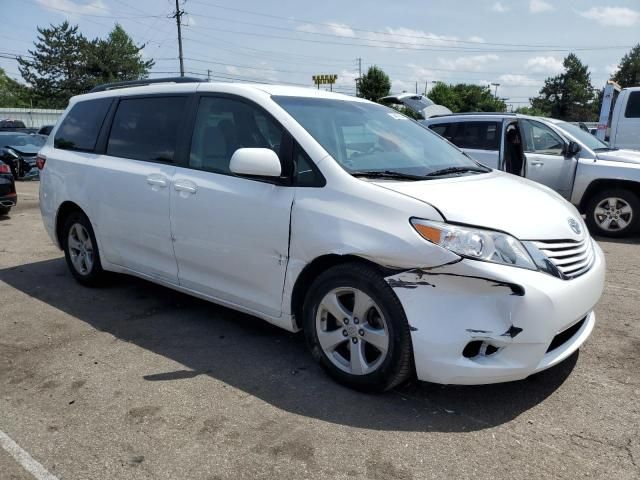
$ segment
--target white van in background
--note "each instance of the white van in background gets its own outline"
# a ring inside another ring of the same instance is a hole
[[[629,149],[635,149],[640,150],[640,86],[621,89],[616,83],[609,81],[605,87],[598,128],[596,135],[601,141],[608,141],[610,148]]]

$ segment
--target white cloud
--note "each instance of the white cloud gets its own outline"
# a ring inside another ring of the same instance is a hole
[[[492,5],[491,10],[498,13],[504,13],[510,10],[510,7],[507,6],[502,4],[502,2],[498,1]]]
[[[549,73],[556,74],[560,73],[564,71],[563,61],[552,56],[538,56],[528,59],[525,65],[525,68],[532,72],[539,73]]]
[[[357,33],[347,24],[332,22],[328,22],[321,25],[307,23],[297,26],[296,30],[301,32],[312,33],[329,34],[349,38],[357,38],[357,40],[370,46],[379,47],[392,46],[396,48],[404,46],[408,49],[417,49],[430,46],[449,46],[453,45],[461,39],[455,36],[439,35],[421,30],[417,30],[404,27],[385,27],[383,31],[377,32],[367,32]],[[468,40],[479,43],[484,43],[484,39],[477,36],[472,36]]]
[[[596,21],[602,25],[607,26],[615,26],[630,27],[640,22],[640,12],[626,7],[605,7],[594,7],[579,14],[588,19]]]
[[[610,76],[612,76],[618,69],[618,65],[616,64],[610,64],[605,66],[605,72]]]
[[[482,54],[484,55],[468,56],[455,58],[451,59],[447,58],[439,58],[438,61],[445,69],[455,70],[478,71],[488,63],[498,61],[500,57],[494,54]]]
[[[538,86],[542,84],[542,82],[538,80],[530,78],[525,75],[517,74],[503,74],[498,77],[499,83],[503,86]]]
[[[543,0],[530,0],[529,7],[529,11],[532,13],[541,13],[551,11],[555,8],[550,4]]]
[[[348,25],[334,22],[328,22],[322,25],[306,24],[302,24],[295,29],[302,32],[313,33],[326,33],[351,38],[356,36],[354,31]]]
[[[95,15],[107,15],[111,12],[102,0],[94,0],[88,3],[75,2],[72,0],[37,0],[42,7],[62,13],[66,13],[70,16],[86,14]]]

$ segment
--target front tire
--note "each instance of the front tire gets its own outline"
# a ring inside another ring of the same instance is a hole
[[[98,246],[92,226],[87,216],[80,212],[74,212],[66,220],[63,231],[63,247],[67,264],[72,274],[77,281],[83,285],[88,286],[97,286],[105,275],[101,265]]]
[[[361,391],[380,392],[391,389],[407,380],[413,371],[410,329],[401,302],[375,267],[358,263],[349,263],[333,267],[320,275],[312,284],[303,306],[304,333],[312,355],[335,380],[344,385]]]
[[[586,212],[586,220],[590,231],[594,234],[610,237],[623,237],[638,230],[640,218],[640,201],[634,193],[625,189],[609,189],[597,193],[588,201]]]

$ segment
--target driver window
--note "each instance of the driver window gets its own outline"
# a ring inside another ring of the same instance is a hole
[[[564,142],[560,136],[547,126],[539,122],[528,120],[520,120],[520,128],[524,135],[524,142],[525,152],[549,155],[563,155]]]
[[[213,97],[203,97],[200,101],[193,133],[189,163],[190,168],[231,175],[229,164],[233,153],[240,148],[268,148],[280,155],[280,150],[284,134],[284,130],[270,117],[255,106],[234,99]]]

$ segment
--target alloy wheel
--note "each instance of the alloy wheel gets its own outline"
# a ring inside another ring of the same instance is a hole
[[[622,198],[616,197],[608,197],[599,202],[594,209],[593,214],[596,225],[603,230],[611,232],[615,232],[623,230],[633,221],[633,210],[630,204]]]
[[[84,226],[79,223],[74,223],[69,231],[67,243],[69,251],[71,262],[78,273],[82,275],[87,275],[92,271],[94,260],[94,250],[90,235]]]
[[[365,375],[373,372],[382,364],[387,356],[389,348],[389,333],[386,321],[380,308],[370,296],[356,288],[345,287],[332,290],[324,296],[318,307],[315,322],[316,331],[319,343],[327,358],[337,367],[344,372],[354,375]]]

